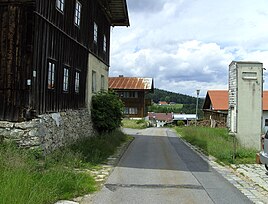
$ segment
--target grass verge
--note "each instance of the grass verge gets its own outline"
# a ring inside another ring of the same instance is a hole
[[[60,149],[45,157],[44,157],[37,151],[19,149],[13,144],[0,144],[0,204],[26,204],[34,204],[53,203],[58,200],[72,198],[92,192],[96,191],[97,187],[95,181],[89,174],[76,171],[77,168],[81,169],[96,168],[97,165],[105,161],[117,149],[115,148],[128,138],[121,131],[115,131],[115,132],[79,141],[75,144],[65,148]]]
[[[147,125],[146,121],[142,119],[141,120],[127,119],[125,117],[122,121],[122,126],[125,128],[141,129],[145,129],[147,126]]]
[[[245,148],[237,144],[236,153],[234,154],[234,139],[230,136],[225,128],[217,128],[195,127],[175,127],[176,131],[187,141],[192,144],[202,149],[205,154],[214,156],[217,160],[226,164],[236,164],[255,163],[256,154],[257,150]],[[235,160],[232,156],[235,155]]]

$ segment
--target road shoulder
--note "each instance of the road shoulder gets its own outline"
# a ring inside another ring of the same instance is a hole
[[[168,135],[172,134],[176,134],[186,145],[194,151],[214,169],[219,173],[227,180],[232,184],[241,192],[246,196],[254,203],[261,204],[268,203],[268,177],[264,169],[263,165],[256,164],[238,165],[227,166],[227,165],[217,163],[215,158],[211,156],[208,156],[202,153],[200,149],[192,145],[186,141],[177,133],[173,129],[168,129],[167,132]]]

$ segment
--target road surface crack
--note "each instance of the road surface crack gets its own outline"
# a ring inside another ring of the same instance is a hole
[[[202,186],[198,185],[192,185],[188,184],[176,185],[158,184],[105,184],[105,187],[111,191],[114,192],[119,188],[134,188],[151,189],[169,189],[173,188],[178,189],[205,189]]]

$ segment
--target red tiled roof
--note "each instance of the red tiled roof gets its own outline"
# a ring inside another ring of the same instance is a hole
[[[268,91],[263,91],[263,110],[268,111]]]
[[[172,113],[159,113],[149,112],[148,115],[150,119],[155,118],[156,120],[163,121],[168,121],[166,122],[172,121],[173,118]]]
[[[112,89],[125,89],[132,90],[130,89],[141,90],[152,90],[153,88],[153,79],[151,78],[147,78],[129,77],[109,77],[109,88]]]
[[[213,110],[228,110],[228,91],[226,90],[209,90],[207,93],[211,101],[211,103]]]
[[[167,105],[169,104],[165,101],[159,101],[159,105]]]
[[[214,110],[221,110],[225,111],[228,110],[228,91],[226,90],[209,90],[207,93],[211,101],[211,104]],[[268,111],[268,91],[263,91],[263,110]]]

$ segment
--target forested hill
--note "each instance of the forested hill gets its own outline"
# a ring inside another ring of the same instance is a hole
[[[154,93],[151,93],[147,96],[150,98],[156,103],[157,103],[160,101],[174,102],[178,104],[196,104],[196,97],[194,97],[182,94],[172,92],[155,88],[154,91]],[[202,103],[203,105],[204,100],[203,98],[199,98],[199,107]]]

